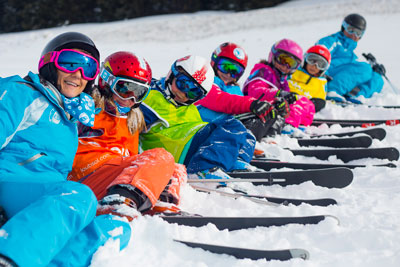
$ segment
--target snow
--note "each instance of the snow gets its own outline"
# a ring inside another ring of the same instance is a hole
[[[318,207],[308,205],[294,206],[279,206],[258,204],[245,199],[233,199],[213,193],[209,194],[197,192],[188,185],[183,188],[181,208],[186,211],[211,216],[301,216],[321,214],[330,214],[339,218],[340,224],[330,218],[316,225],[290,225],[281,227],[259,228],[229,232],[217,230],[214,224],[199,228],[170,225],[156,217],[140,217],[132,222],[132,240],[126,249],[119,252],[119,241],[110,241],[95,254],[92,263],[94,267],[117,266],[305,266],[361,266],[365,267],[386,266],[400,266],[400,171],[395,168],[377,168],[370,165],[389,162],[385,160],[365,159],[349,162],[353,164],[365,164],[369,167],[354,169],[355,179],[351,185],[343,189],[331,189],[315,186],[311,182],[285,187],[275,185],[267,187],[242,184],[250,193],[293,198],[335,198],[340,204],[336,206]],[[216,47],[223,42],[230,41],[243,45],[249,55],[249,64],[242,82],[254,64],[266,56],[274,41],[287,37],[297,41],[305,50],[320,38],[337,31],[344,16],[353,12],[363,14],[368,22],[367,32],[359,44],[356,53],[370,52],[386,67],[387,75],[393,84],[400,88],[400,57],[397,49],[400,38],[398,27],[400,23],[400,2],[396,0],[298,0],[287,2],[277,7],[243,12],[202,12],[188,14],[157,16],[107,23],[73,25],[64,27],[0,35],[0,76],[4,77],[15,74],[24,75],[30,70],[36,71],[40,54],[46,42],[63,31],[80,31],[92,37],[101,52],[102,57],[119,50],[129,50],[145,57],[152,67],[154,77],[164,76],[175,59],[188,54],[195,54],[208,58]],[[308,262],[298,259],[287,262],[239,260],[227,255],[217,255],[177,243],[173,239],[261,249],[306,248],[312,256]],[[329,105],[318,114],[318,118],[386,118],[400,118],[400,109],[391,109],[356,107],[343,107]],[[295,156],[281,147],[298,148],[297,141],[286,136],[281,136],[274,139],[277,144],[261,143],[259,147],[285,161],[323,162],[314,158]],[[400,105],[400,98],[386,83],[383,92],[366,101],[370,104],[382,104]],[[399,126],[384,126],[388,136],[382,141],[374,140],[372,147],[393,146],[400,150]],[[309,127],[306,132],[313,133],[337,132],[346,130],[337,125],[329,127],[325,125],[318,127]],[[338,159],[330,157],[329,163],[343,163]]]

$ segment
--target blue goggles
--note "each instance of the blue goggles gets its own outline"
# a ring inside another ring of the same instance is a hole
[[[230,60],[226,58],[222,58],[218,61],[217,65],[217,69],[223,73],[228,74],[230,74],[231,77],[235,79],[238,79],[243,75],[244,71],[244,67],[237,63]]]
[[[357,36],[359,38],[363,37],[364,31],[357,28],[353,26],[352,26],[346,22],[344,20],[342,25],[346,32],[350,33],[348,34],[353,34]]]
[[[172,66],[172,71],[176,79],[176,85],[179,90],[185,93],[188,99],[194,102],[200,99],[205,96],[207,92],[194,78],[184,71],[178,71],[175,66]]]
[[[51,62],[54,62],[55,66],[60,70],[67,73],[72,73],[80,70],[84,79],[89,81],[94,80],[99,72],[99,64],[97,60],[92,56],[82,52],[76,50],[70,49],[63,49],[59,51],[53,51],[46,54],[40,59],[39,64],[39,70],[45,65]]]

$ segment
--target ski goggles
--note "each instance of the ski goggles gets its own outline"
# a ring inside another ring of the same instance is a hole
[[[120,77],[116,77],[105,68],[103,66],[100,73],[100,77],[109,85],[112,92],[120,98],[124,100],[128,100],[133,99],[137,103],[141,103],[147,96],[149,92],[149,85],[143,82],[135,81],[136,80]]]
[[[326,59],[319,55],[312,53],[306,55],[305,60],[307,64],[314,65],[320,70],[324,71],[328,69],[329,65],[328,61]]]
[[[185,93],[188,99],[194,101],[196,101],[200,99],[205,95],[207,94],[206,90],[196,81],[190,76],[180,72],[179,74],[175,76],[176,80],[176,85],[179,90]]]
[[[245,70],[243,66],[237,63],[225,58],[221,58],[218,62],[217,65],[217,69],[223,73],[228,74],[233,78],[238,79],[243,75],[244,71]]]
[[[285,66],[290,69],[293,70],[297,69],[299,67],[300,63],[298,59],[293,56],[283,52],[282,52],[275,56],[275,61],[279,64]]]
[[[348,34],[353,34],[357,36],[359,38],[361,38],[363,36],[364,32],[364,30],[361,30],[353,26],[352,26],[346,22],[344,20],[342,25],[346,32],[350,33]]]
[[[56,68],[64,72],[69,73],[73,73],[80,70],[82,75],[83,79],[90,81],[95,79],[99,72],[99,64],[97,60],[92,56],[82,52],[76,50],[70,49],[63,49],[59,51],[54,51],[47,53],[40,59],[39,64],[39,70],[45,65],[52,62],[55,64]]]

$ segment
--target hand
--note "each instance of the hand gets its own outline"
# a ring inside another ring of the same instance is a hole
[[[276,97],[283,97],[289,104],[293,104],[298,98],[297,99],[297,94],[295,93],[281,90],[280,89],[276,95]]]
[[[267,101],[255,100],[251,103],[250,107],[250,111],[254,114],[256,115],[265,123],[267,117],[271,119],[275,117],[274,107],[268,102]]]
[[[381,64],[374,64],[372,68],[373,70],[374,71],[379,74],[383,76],[385,76],[386,72],[385,67]]]
[[[286,118],[289,116],[290,109],[288,101],[285,98],[281,97],[277,97],[276,99],[275,97],[274,107],[277,111],[279,116]]]

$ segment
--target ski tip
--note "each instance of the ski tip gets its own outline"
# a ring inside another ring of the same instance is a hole
[[[290,253],[292,258],[300,258],[304,260],[308,260],[310,258],[310,254],[307,250],[303,249],[290,249]]]
[[[331,218],[335,220],[336,220],[338,227],[340,225],[340,221],[339,218],[333,215],[324,215],[326,219],[327,218]]]

